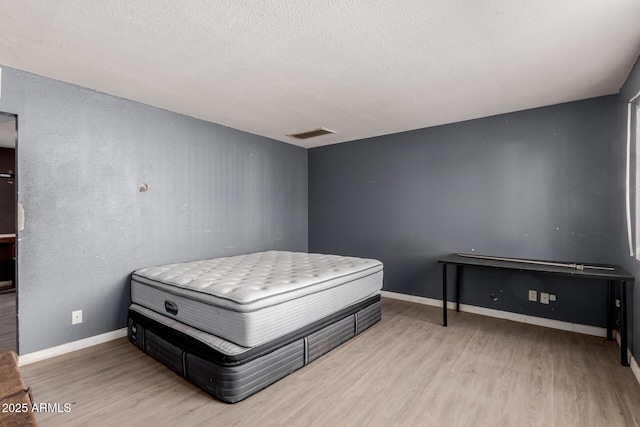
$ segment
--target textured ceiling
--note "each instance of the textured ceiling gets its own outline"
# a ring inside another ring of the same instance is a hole
[[[287,0],[275,1],[63,0],[1,0],[0,5],[0,64],[34,73],[304,147],[330,144],[609,94],[617,93],[640,52],[640,0],[546,0],[524,1],[502,0],[407,0],[365,1],[321,0],[310,2]],[[337,133],[300,142],[285,135],[322,127]]]

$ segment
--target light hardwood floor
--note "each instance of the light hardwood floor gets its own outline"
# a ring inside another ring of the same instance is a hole
[[[218,402],[137,349],[124,338],[55,358],[21,367],[22,374],[37,403],[71,403],[70,413],[40,413],[37,417],[41,426],[219,426],[311,425],[334,426],[375,426],[379,425],[440,426],[637,426],[640,421],[640,387],[630,369],[619,364],[619,347],[613,341],[470,314],[450,312],[449,328],[442,327],[440,309],[383,298],[383,319],[369,330],[300,370],[242,402],[232,405]]]
[[[10,351],[16,351],[16,296],[15,292],[2,292],[0,295],[0,353]]]

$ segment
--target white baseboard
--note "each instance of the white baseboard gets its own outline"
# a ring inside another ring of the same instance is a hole
[[[640,383],[640,367],[630,351],[628,351],[628,358],[630,365],[630,367],[638,383]]]
[[[567,331],[602,337],[607,337],[607,330],[604,328],[578,324],[533,316],[515,313],[475,306],[464,304],[460,304],[460,311],[513,321]],[[386,291],[381,291],[381,295],[384,297],[433,306],[442,307],[442,300],[416,296]],[[455,302],[447,302],[448,309],[455,309]]]
[[[54,357],[110,341],[127,336],[127,327],[117,330],[83,339],[27,354],[18,356],[18,362],[19,366],[22,366]]]

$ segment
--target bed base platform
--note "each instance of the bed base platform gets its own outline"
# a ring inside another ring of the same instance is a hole
[[[134,304],[129,307],[128,332],[129,340],[140,349],[219,400],[229,403],[239,402],[299,369],[362,332],[380,320],[381,316],[380,294],[378,294],[282,337],[259,346],[250,348],[240,346]]]

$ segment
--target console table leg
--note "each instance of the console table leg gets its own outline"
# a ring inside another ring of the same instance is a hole
[[[622,280],[620,283],[620,301],[621,305],[620,310],[620,323],[621,345],[621,364],[624,366],[629,366],[627,351],[627,318],[626,295],[626,281]]]
[[[608,279],[607,284],[607,339],[612,341],[613,337],[613,311],[612,307],[613,301],[613,290],[612,281]]]
[[[443,262],[442,267],[443,293],[442,291],[443,297],[443,326],[447,327],[447,264]]]
[[[460,300],[461,282],[462,278],[463,266],[461,265],[457,265],[456,284],[456,311],[459,312],[460,310]]]

